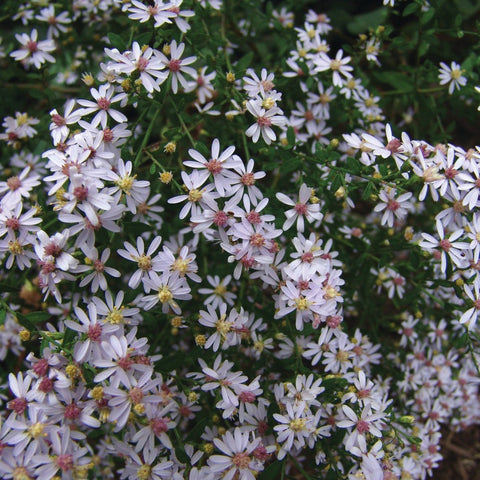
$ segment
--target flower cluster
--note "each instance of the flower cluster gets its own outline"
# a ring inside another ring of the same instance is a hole
[[[47,5],[33,0],[16,7],[0,55],[6,87],[28,93],[4,101],[13,110],[4,116],[0,136],[3,168],[0,173],[0,359],[2,366],[0,401],[0,477],[9,479],[121,478],[130,480],[295,478],[382,479],[424,478],[440,465],[443,428],[458,430],[480,423],[479,369],[480,251],[480,147],[462,148],[457,140],[416,139],[414,119],[431,102],[458,102],[476,116],[478,73],[471,55],[460,64],[445,55],[418,67],[414,82],[395,70],[387,51],[407,47],[382,24],[371,30],[352,18],[344,34],[332,26],[329,13],[308,10],[298,23],[292,1],[273,9],[270,4],[213,0],[78,0]],[[403,8],[403,18],[416,17],[422,25],[442,18],[442,11],[417,2]],[[383,0],[368,20],[395,12],[395,0]],[[412,98],[411,107],[396,118],[397,103]],[[359,38],[343,45],[344,37],[358,31]],[[24,80],[13,86],[10,69]],[[446,137],[440,113],[432,112]],[[425,55],[419,40],[416,59]]]

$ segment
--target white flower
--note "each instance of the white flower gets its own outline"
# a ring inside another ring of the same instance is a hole
[[[26,66],[33,65],[38,70],[45,61],[55,63],[55,59],[49,52],[55,51],[56,47],[54,40],[49,39],[38,42],[38,33],[36,29],[33,29],[30,35],[24,33],[15,35],[16,38],[22,45],[21,49],[13,51],[10,54],[15,60],[23,62]]]
[[[462,70],[460,65],[455,62],[451,62],[451,66],[450,67],[446,64],[444,62],[440,62],[439,77],[441,86],[442,85],[448,84],[448,90],[451,95],[455,89],[459,90],[468,83],[466,77],[462,75],[463,70]]]
[[[246,105],[247,110],[256,118],[256,122],[249,127],[245,133],[247,136],[252,137],[252,141],[255,143],[259,140],[260,134],[267,145],[270,145],[272,141],[276,141],[276,135],[271,127],[272,125],[283,126],[286,124],[287,120],[285,116],[283,116],[283,111],[277,107],[273,107],[267,110],[262,107],[262,102],[256,99],[254,100],[249,100]]]

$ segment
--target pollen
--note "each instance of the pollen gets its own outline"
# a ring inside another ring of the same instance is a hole
[[[104,391],[102,386],[95,386],[91,391],[91,395],[94,400],[99,401],[103,399],[104,395]]]
[[[39,422],[30,426],[28,430],[29,430],[30,435],[34,438],[45,437],[46,433],[44,432],[45,424]]]
[[[9,252],[13,254],[14,255],[19,255],[23,253],[24,252],[23,248],[17,239],[13,241],[11,240],[9,241],[8,248]]]
[[[262,101],[262,107],[267,110],[268,110],[275,106],[276,104],[275,100],[269,96]]]
[[[137,262],[139,268],[144,271],[148,271],[151,270],[152,266],[151,257],[144,254],[140,256],[135,258]]]
[[[124,318],[122,312],[123,311],[125,307],[121,305],[120,309],[115,306],[109,313],[106,318],[107,319],[105,320],[114,325],[116,325],[120,324],[124,322]]]
[[[148,480],[150,477],[152,469],[153,468],[149,465],[144,464],[138,469],[137,474],[137,478],[140,480]]]
[[[173,175],[172,172],[162,172],[159,177],[161,182],[165,184],[169,184],[172,180],[173,179]]]
[[[195,342],[198,346],[202,347],[204,346],[206,342],[206,338],[205,335],[196,335],[195,338]]]
[[[291,430],[295,432],[299,432],[303,430],[306,424],[306,419],[301,418],[297,418],[290,421],[289,426]]]
[[[294,300],[297,307],[297,309],[302,311],[308,309],[311,304],[311,302],[305,298],[304,297],[300,297]]]
[[[218,284],[214,289],[214,294],[219,296],[224,298],[227,291],[226,287],[222,284]]]
[[[189,191],[188,198],[190,202],[197,202],[201,199],[203,195],[202,191],[201,191],[197,189],[193,189]]]
[[[157,295],[159,299],[162,303],[166,303],[170,302],[173,298],[173,295],[170,289],[166,286],[165,286],[160,289],[159,290]]]
[[[70,379],[73,379],[78,378],[82,376],[82,373],[80,369],[77,365],[73,364],[71,364],[67,366],[65,370],[68,377],[70,377]]]
[[[136,175],[132,177],[127,175],[126,176],[120,179],[115,182],[118,187],[124,192],[129,195],[132,188]]]

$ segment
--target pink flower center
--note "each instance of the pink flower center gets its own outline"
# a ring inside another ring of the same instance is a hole
[[[241,452],[243,453],[236,453],[232,459],[232,463],[240,470],[248,468],[251,461],[250,456],[245,452]]]
[[[29,40],[26,45],[26,46],[30,53],[35,53],[38,49],[38,45],[36,41],[30,40]]]
[[[361,434],[365,434],[363,433],[369,432],[369,425],[366,421],[362,420],[360,420],[357,424],[356,429],[357,427],[357,431]]]
[[[62,251],[62,247],[61,247],[57,244],[55,242],[51,242],[46,246],[44,248],[44,254],[47,256],[51,256],[55,258],[57,258],[61,255]]]
[[[126,356],[119,359],[118,360],[117,362],[118,366],[124,370],[129,370],[131,367],[133,363],[133,361],[128,354]]]
[[[103,272],[104,270],[104,263],[101,261],[97,259],[98,260],[95,260],[93,265],[95,270],[95,271],[99,272]]]
[[[13,176],[7,179],[7,185],[11,191],[14,191],[21,187],[21,180],[17,177],[19,176]]]
[[[362,389],[358,391],[357,396],[357,397],[361,399],[366,398],[370,395],[370,389]]]
[[[59,468],[63,471],[67,471],[72,470],[74,465],[73,460],[73,456],[70,454],[62,454],[64,455],[59,455],[56,459],[56,463]]]
[[[336,315],[332,316],[327,317],[326,322],[328,327],[335,329],[336,328],[340,325],[341,321],[342,320],[340,316]]]
[[[108,127],[103,130],[103,140],[105,143],[109,143],[113,140],[114,136],[112,130]]]
[[[208,171],[214,175],[215,175],[221,172],[223,168],[222,163],[216,159],[211,159],[206,165]]]
[[[255,262],[255,259],[252,257],[248,257],[246,254],[243,258],[242,256],[241,262],[244,267],[248,269],[249,268],[253,266]]]
[[[312,252],[308,251],[310,252],[305,252],[301,257],[302,262],[309,263],[311,263],[312,262],[314,257]]]
[[[264,462],[269,458],[269,454],[268,454],[266,449],[263,445],[259,445],[252,453],[254,457],[255,458],[259,460],[263,463]]]
[[[100,109],[103,110],[108,110],[111,104],[110,100],[104,97],[97,99],[97,104]]]
[[[217,211],[219,212],[215,212],[213,222],[218,226],[224,226],[227,224],[228,220],[228,218],[225,212],[221,211]]]
[[[310,121],[314,119],[314,116],[311,110],[307,110],[304,115],[304,118],[308,121]]]
[[[412,336],[413,334],[413,329],[411,328],[405,328],[403,332],[404,335],[408,337]]]
[[[264,245],[265,244],[265,240],[263,236],[261,234],[257,233],[254,234],[250,236],[250,243],[255,246],[258,247],[260,247]]]
[[[480,299],[478,299],[474,301],[474,307],[478,310],[480,310]]]
[[[259,116],[257,120],[257,124],[261,127],[270,127],[272,123],[271,122],[270,118],[262,116]]]
[[[181,66],[181,60],[177,59],[172,59],[169,61],[168,68],[173,72],[177,72],[180,70]]]
[[[53,389],[53,381],[48,377],[43,377],[38,387],[41,392],[46,393],[51,392]]]
[[[255,184],[255,180],[254,175],[253,173],[245,173],[241,178],[241,183],[246,186],[251,186]]]
[[[140,72],[145,70],[149,63],[149,62],[150,61],[143,57],[140,57],[137,62],[136,64],[137,68]]]
[[[183,418],[188,418],[192,412],[191,411],[190,407],[187,405],[183,405],[179,408],[179,412],[180,416],[185,417]]]
[[[33,365],[33,371],[39,376],[45,376],[47,372],[49,367],[48,362],[46,359],[41,359]]]
[[[396,153],[399,149],[402,144],[403,143],[399,140],[395,138],[393,138],[393,139],[389,141],[386,147],[387,149],[393,153]]]
[[[77,186],[79,187],[75,187],[73,193],[76,199],[80,202],[85,201],[88,196],[88,188],[84,186]]]
[[[156,418],[151,421],[151,427],[154,434],[158,436],[162,433],[166,432],[168,429],[167,421],[163,418]]]
[[[61,115],[57,114],[53,114],[51,118],[52,122],[58,127],[60,127],[66,125],[66,121],[65,120]]]
[[[174,13],[178,15],[180,11],[179,7],[175,6],[170,7],[172,8],[167,9],[167,11]]]
[[[262,80],[260,83],[260,84],[263,88],[265,92],[267,92],[271,91],[274,87],[274,83],[268,80]]]
[[[455,169],[452,167],[448,167],[445,171],[445,177],[448,179],[453,179],[459,172]]]
[[[246,218],[249,223],[253,224],[257,224],[261,223],[261,219],[259,213],[255,211],[250,211],[252,212],[247,213]]]
[[[389,201],[387,205],[387,209],[394,212],[400,208],[400,203],[395,200],[389,200]]]
[[[102,326],[98,324],[94,324],[89,326],[87,335],[90,340],[95,342],[99,341],[99,339],[102,333]]]
[[[405,284],[403,283],[405,283],[403,278],[401,277],[395,277],[393,280],[394,284],[398,286],[401,286]]]
[[[18,219],[14,217],[10,218],[8,218],[5,222],[6,227],[9,229],[14,230],[18,230],[20,225],[20,223]]]
[[[133,404],[140,404],[144,397],[144,394],[142,390],[138,387],[133,387],[129,392],[129,396]]]
[[[8,404],[8,408],[12,410],[16,413],[19,414],[23,414],[23,413],[26,409],[28,404],[25,398],[21,397],[22,398],[16,398],[9,402]]]
[[[444,251],[449,252],[450,248],[451,250],[452,245],[448,240],[444,239],[442,239],[439,243],[440,249],[441,247]]]
[[[306,204],[300,202],[295,205],[294,209],[298,215],[305,215],[307,212],[307,208]]]
[[[239,398],[241,402],[246,403],[251,403],[255,401],[256,397],[254,393],[250,391],[244,391],[240,393]]]
[[[81,413],[81,409],[74,403],[72,401],[72,403],[68,405],[65,407],[64,416],[65,419],[75,420],[78,419]]]

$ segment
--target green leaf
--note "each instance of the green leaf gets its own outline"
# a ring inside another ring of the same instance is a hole
[[[7,313],[5,309],[4,308],[0,308],[0,326],[3,325],[6,317],[6,313]]]
[[[258,477],[259,480],[276,480],[280,478],[283,465],[283,461],[275,461],[269,465]]]
[[[425,25],[426,24],[434,17],[435,13],[436,13],[434,8],[432,7],[431,7],[421,16],[420,21],[420,23]]]
[[[388,14],[388,8],[384,7],[380,7],[380,8],[364,14],[356,15],[353,17],[352,21],[348,23],[347,28],[350,33],[357,35],[361,33],[366,32],[370,29],[374,29],[380,25],[384,22]]]
[[[406,6],[406,7],[403,12],[403,16],[407,16],[419,10],[420,9],[420,5],[416,3],[413,2]]]
[[[248,68],[251,63],[253,59],[254,53],[251,51],[244,56],[236,63],[235,68],[237,72],[242,72]]]
[[[110,42],[112,47],[116,48],[121,52],[125,49],[125,45],[126,43],[121,36],[112,32],[111,32],[107,34],[107,38],[108,38]]]
[[[29,331],[35,331],[36,329],[35,324],[24,315],[17,312],[16,313],[16,318],[19,324]]]
[[[44,322],[50,319],[52,315],[48,312],[44,311],[38,311],[36,312],[31,312],[27,314],[26,315],[29,321],[33,322],[34,323],[39,323]]]
[[[287,140],[290,146],[291,145],[295,145],[296,141],[296,138],[294,130],[292,127],[288,127],[287,132]]]
[[[409,79],[407,75],[399,72],[389,71],[380,71],[378,72],[372,72],[374,78],[381,82],[389,85],[395,89],[404,90],[407,92],[413,91],[414,89],[413,80]]]

